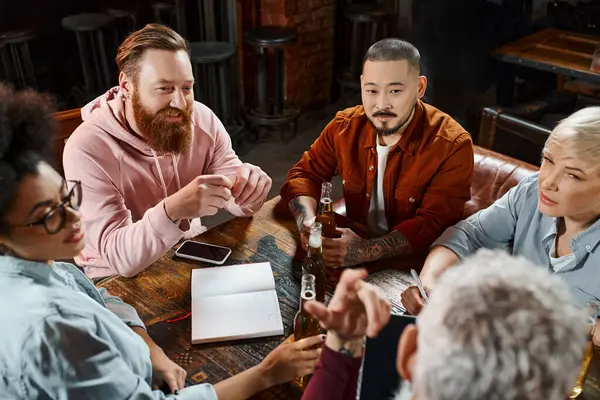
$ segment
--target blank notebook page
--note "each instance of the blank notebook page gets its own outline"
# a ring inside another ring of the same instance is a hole
[[[192,270],[192,344],[280,335],[283,334],[283,325],[272,271],[269,263],[259,263],[243,265],[202,269]]]

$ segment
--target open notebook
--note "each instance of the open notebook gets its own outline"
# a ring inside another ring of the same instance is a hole
[[[221,267],[216,267],[192,270],[191,290],[192,296],[192,344],[282,335],[284,331],[273,275],[269,262]]]

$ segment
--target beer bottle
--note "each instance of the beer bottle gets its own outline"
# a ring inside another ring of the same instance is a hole
[[[323,236],[329,238],[335,238],[339,236],[336,230],[336,225],[332,205],[332,182],[323,182],[321,189],[321,194],[318,214],[315,221],[318,222],[323,226]]]
[[[301,289],[300,304],[299,309],[294,319],[294,339],[295,341],[321,334],[322,330],[318,321],[314,318],[305,310],[304,306],[308,301],[316,299],[315,276],[311,274],[303,274],[302,278]],[[308,384],[309,376],[304,376],[302,377],[298,377],[292,382],[297,386],[303,389]],[[312,349],[321,347],[319,345],[315,345]]]
[[[575,387],[573,388],[569,399],[575,399],[582,393],[584,384],[592,359],[594,351],[593,336],[596,323],[600,309],[600,303],[595,301],[591,301],[586,304],[585,320],[587,327],[587,343],[585,347],[584,357],[582,361],[581,367],[577,378]]]
[[[325,266],[322,256],[322,225],[316,221],[311,227],[308,243],[308,253],[302,264],[302,275],[311,274],[315,276],[316,296],[316,300],[320,302],[325,302],[325,289],[326,285]]]

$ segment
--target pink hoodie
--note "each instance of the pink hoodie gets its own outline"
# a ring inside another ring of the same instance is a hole
[[[124,105],[117,86],[81,109],[83,122],[67,141],[63,158],[66,179],[82,181],[83,199],[81,210],[83,217],[83,227],[86,233],[86,246],[76,261],[92,279],[116,274],[128,277],[135,275],[158,259],[183,238],[191,238],[205,231],[199,218],[183,222],[178,226],[169,219],[164,210],[163,199],[175,193],[199,175],[212,174],[234,175],[241,162],[232,148],[230,138],[221,122],[211,110],[199,102],[194,103],[192,118],[193,128],[192,144],[188,152],[179,156],[158,155],[143,141],[125,128]],[[263,204],[264,198],[248,209],[238,207],[231,198],[225,208],[235,216],[249,216]]]

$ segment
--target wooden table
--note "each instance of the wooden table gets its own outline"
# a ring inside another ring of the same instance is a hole
[[[257,364],[273,349],[292,333],[292,321],[298,309],[301,263],[304,253],[297,245],[299,239],[295,222],[288,217],[288,212],[277,207],[279,197],[267,202],[253,218],[235,218],[200,235],[197,240],[233,248],[226,265],[270,261],[274,273],[279,301],[286,335],[278,337],[203,345],[191,345],[191,329],[190,318],[170,323],[166,321],[186,314],[191,311],[190,281],[192,269],[211,265],[175,258],[173,249],[147,269],[133,278],[113,277],[99,284],[136,308],[140,316],[147,326],[149,333],[171,358],[188,372],[188,384],[204,382],[216,383],[243,371]],[[387,294],[396,312],[401,310],[399,294],[411,281],[407,272],[396,270],[386,270],[391,264],[382,263],[371,267],[381,270],[369,276],[369,280],[382,287]],[[290,385],[282,385],[261,393],[257,398],[270,399],[299,398],[299,392]],[[369,236],[369,232],[364,228],[338,215],[338,225],[351,227],[361,236]],[[340,272],[330,274],[330,280],[335,281]],[[331,295],[331,285],[327,295]]]
[[[555,29],[546,29],[507,44],[494,51],[493,56],[504,62],[528,67],[593,82],[600,83],[600,74],[591,71],[590,69],[595,48],[600,45],[600,37],[586,35]]]
[[[204,382],[216,383],[243,371],[257,364],[292,333],[292,320],[298,308],[301,262],[305,254],[297,245],[299,238],[294,221],[289,218],[287,210],[281,209],[278,197],[268,202],[253,218],[235,218],[208,231],[198,237],[200,241],[231,247],[233,251],[226,265],[270,261],[273,270],[285,331],[284,336],[251,340],[199,345],[191,345],[191,327],[189,318],[171,323],[166,321],[187,314],[191,309],[190,282],[192,269],[212,266],[175,258],[173,249],[150,267],[133,278],[113,277],[98,285],[107,288],[111,294],[119,296],[126,302],[134,306],[147,326],[148,332],[169,357],[184,368],[188,374],[188,385]],[[382,288],[392,303],[394,312],[402,312],[402,307],[399,301],[399,293],[412,282],[406,269],[423,261],[418,258],[410,258],[404,261],[397,261],[368,266],[371,272],[368,280]],[[595,357],[590,369],[583,393],[578,399],[591,400],[600,400],[600,348],[595,348]],[[286,384],[266,390],[255,397],[262,399],[298,399],[301,394],[293,386]],[[338,215],[337,222],[339,226],[350,227],[363,237],[372,235],[366,228]],[[339,270],[329,275],[330,282],[335,282],[339,275]],[[332,284],[328,289],[328,298],[332,292]]]

